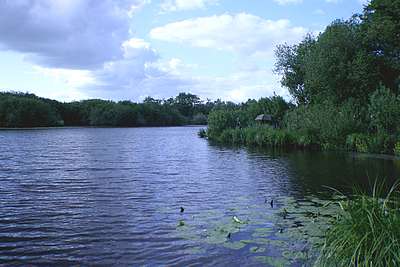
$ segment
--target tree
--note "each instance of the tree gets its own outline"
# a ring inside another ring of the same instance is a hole
[[[400,101],[398,97],[394,94],[387,88],[382,85],[370,96],[369,111],[371,125],[376,131],[391,134],[395,133],[400,123]]]
[[[400,0],[372,0],[364,10],[362,18],[363,24],[363,40],[365,44],[374,56],[376,64],[379,70],[381,80],[385,86],[394,91],[398,91],[400,82],[400,24]]]
[[[307,35],[305,39],[300,43],[296,45],[291,46],[286,44],[282,45],[278,45],[275,53],[277,61],[275,65],[275,72],[282,75],[281,84],[288,89],[290,94],[291,94],[298,104],[306,104],[310,102],[310,95],[307,91],[307,89],[305,86],[305,73],[306,75],[305,63],[307,59],[310,52],[315,45],[316,41],[312,35]]]
[[[177,97],[175,99],[175,105],[180,113],[185,116],[187,117],[191,117],[194,115],[196,107],[202,103],[199,97],[193,94],[187,93],[179,93]]]

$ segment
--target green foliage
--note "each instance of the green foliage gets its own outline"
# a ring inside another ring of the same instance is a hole
[[[199,113],[195,114],[192,118],[192,119],[190,123],[194,125],[206,125],[208,119],[206,115],[202,113]]]
[[[379,71],[381,82],[386,86],[392,90],[397,91],[399,87],[400,78],[400,35],[398,34],[400,31],[400,23],[399,19],[400,9],[400,0],[372,0],[365,9],[362,16],[363,22],[363,41],[368,50],[374,55],[376,67]]]
[[[148,97],[141,103],[135,103],[128,101],[115,102],[96,99],[67,103],[62,103],[48,99],[40,98],[32,94],[16,93],[10,92],[8,93],[0,93],[0,127],[32,127],[55,126],[120,126],[124,127],[141,126],[170,126],[181,125],[190,123],[197,124],[206,124],[209,112],[214,108],[215,103],[208,100],[205,104],[196,96],[191,94],[181,93],[175,98],[171,98],[167,100],[159,100]],[[220,102],[216,102],[220,106]]]
[[[395,136],[386,134],[381,132],[373,135],[363,134],[354,134],[348,135],[346,139],[346,143],[348,150],[364,153],[380,153],[393,154],[395,145],[395,140],[396,140]]]
[[[8,94],[0,93],[0,127],[31,127],[54,126],[62,126],[63,122],[56,112],[56,111],[52,106],[38,98],[31,95],[23,94]]]
[[[282,121],[286,111],[290,109],[292,105],[284,100],[283,97],[275,95],[269,98],[267,97],[259,99],[258,101],[254,100],[249,100],[243,104],[247,113],[249,114],[249,117],[254,118],[260,114],[268,114],[273,116],[273,117],[278,123]]]
[[[378,185],[375,183],[371,195],[365,193],[359,192],[353,197],[338,203],[342,209],[340,214],[326,234],[324,246],[321,251],[320,257],[317,263],[318,266],[400,266],[400,208],[399,187],[397,183],[385,194],[384,185]]]
[[[308,35],[300,44],[291,46],[286,45],[278,47],[276,51],[277,60],[276,67],[276,71],[282,75],[282,85],[287,88],[298,104],[320,103],[322,101],[329,99],[336,103],[343,103],[351,98],[358,99],[362,99],[366,97],[371,88],[376,88],[378,79],[378,74],[372,57],[359,41],[360,37],[360,28],[358,20],[340,21],[339,20],[334,22],[323,32],[316,38]]]
[[[324,103],[305,106],[301,106],[287,113],[284,120],[284,124],[287,129],[302,136],[300,143],[305,145],[318,144],[327,148],[343,148],[345,145],[346,136],[351,133],[360,129],[358,115],[359,113],[357,107],[349,103],[343,105],[338,107],[329,102],[325,101]]]
[[[237,145],[244,145],[266,147],[291,147],[297,145],[295,137],[289,132],[285,130],[280,129],[276,129],[272,127],[268,126],[251,126],[253,127],[241,128],[232,128],[223,130],[216,140],[222,143]]]
[[[369,150],[370,137],[366,135],[362,134],[351,134],[347,136],[346,141],[347,148],[352,151],[354,151],[364,153],[368,152]]]
[[[382,85],[370,96],[370,102],[368,107],[370,118],[371,127],[378,132],[383,132],[391,134],[396,132],[400,121],[400,99],[387,88]]]
[[[372,0],[365,8],[362,15],[355,15],[349,20],[337,20],[332,23],[320,34],[316,37],[309,35],[305,37],[303,41],[295,45],[281,45],[276,48],[276,56],[277,60],[275,71],[282,75],[281,84],[286,87],[298,106],[289,110],[284,117],[284,127],[298,136],[297,143],[306,146],[318,146],[323,149],[348,149],[360,152],[393,153],[395,146],[395,142],[399,134],[400,116],[400,37],[398,33],[400,29],[399,17],[400,11],[400,1],[382,0]]]
[[[316,41],[310,34],[300,43],[292,46],[288,45],[279,45],[276,50],[275,53],[277,60],[275,67],[275,72],[282,75],[282,79],[281,82],[283,86],[287,88],[298,104],[305,104],[310,102],[310,95],[305,86],[305,77],[306,73],[305,64],[310,52],[315,45]]]
[[[400,141],[397,141],[394,148],[394,154],[398,156],[400,155]]]
[[[208,119],[208,129],[207,134],[210,139],[219,139],[220,135],[226,130],[229,130],[235,128],[239,128],[248,126],[252,121],[252,120],[249,116],[245,111],[241,109],[233,110],[229,110],[217,109],[210,113]]]

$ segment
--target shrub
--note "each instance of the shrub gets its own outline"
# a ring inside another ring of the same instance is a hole
[[[378,132],[393,133],[395,132],[400,122],[400,102],[398,98],[387,88],[382,85],[370,96],[370,102],[368,106],[371,127],[378,131]]]
[[[246,127],[249,125],[250,121],[248,114],[242,110],[215,110],[211,112],[208,118],[208,131],[207,133],[209,138],[216,140],[220,139],[220,135],[226,130],[236,128]]]
[[[206,125],[207,123],[207,116],[202,113],[199,113],[194,115],[191,121],[192,124],[199,125]]]
[[[328,101],[324,103],[305,106],[301,106],[287,113],[284,120],[284,124],[287,129],[293,132],[297,132],[299,136],[299,143],[303,146],[310,146],[314,144],[318,144],[323,148],[327,149],[334,148],[344,148],[347,135],[355,131],[360,130],[361,126],[359,120],[359,112],[355,105],[349,102],[338,107]]]
[[[400,155],[400,141],[399,141],[397,142],[396,143],[394,149],[394,154],[396,155]]]
[[[369,149],[370,137],[364,134],[350,134],[352,135],[348,135],[346,139],[346,143],[347,147],[349,150],[358,152],[365,153],[369,152]]]

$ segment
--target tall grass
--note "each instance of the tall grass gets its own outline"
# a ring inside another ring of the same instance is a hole
[[[358,190],[355,196],[339,203],[341,207],[341,213],[327,232],[325,242],[319,258],[316,266],[366,266],[370,267],[374,266],[400,266],[400,199],[399,182],[392,186],[389,190],[385,190],[384,184],[375,183],[373,187],[372,194],[367,194]]]

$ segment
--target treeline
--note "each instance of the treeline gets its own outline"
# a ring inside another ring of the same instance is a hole
[[[165,100],[161,100],[148,97],[141,103],[137,103],[129,101],[122,101],[118,102],[96,99],[64,103],[53,100],[38,97],[34,94],[13,92],[0,92],[0,127],[38,127],[61,126],[115,126],[128,127],[151,126],[174,126],[192,124],[206,124],[209,112],[215,107],[227,107],[235,104],[232,103],[226,103],[219,100],[213,102],[209,100],[203,102],[198,96],[188,93],[181,93],[174,98],[170,98]]]
[[[254,126],[254,108],[245,103],[237,106],[235,110],[214,111],[209,115],[208,138],[225,142],[265,145],[314,147],[324,149],[345,149],[363,152],[386,153],[400,153],[400,5],[400,0],[372,0],[364,9],[362,14],[355,15],[348,20],[336,20],[316,37],[308,34],[301,43],[294,45],[279,45],[276,50],[276,72],[282,75],[281,84],[289,90],[295,105],[286,104],[278,113],[269,106],[276,102],[276,97],[268,100],[263,99],[257,102],[263,112],[274,115],[280,126],[277,130],[270,127]],[[240,128],[233,122],[238,118],[242,122]]]

